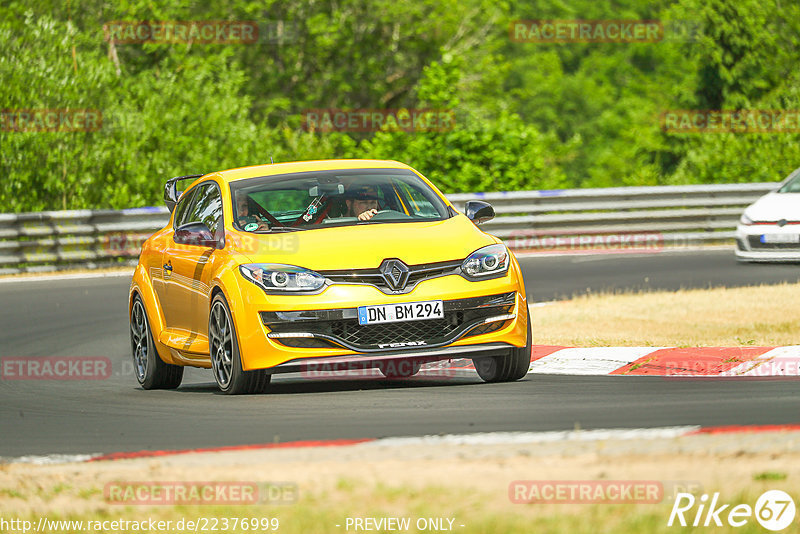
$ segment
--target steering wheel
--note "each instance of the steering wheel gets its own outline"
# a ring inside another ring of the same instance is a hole
[[[377,212],[374,216],[369,219],[370,221],[377,220],[400,219],[410,219],[413,218],[404,213],[395,210],[389,209],[385,209]]]

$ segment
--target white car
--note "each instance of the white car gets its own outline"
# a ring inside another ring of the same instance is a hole
[[[740,219],[736,234],[736,258],[742,261],[777,261],[800,262],[800,167],[789,175],[776,190],[765,195],[746,208]]]

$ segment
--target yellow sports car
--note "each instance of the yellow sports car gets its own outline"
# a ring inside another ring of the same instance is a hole
[[[169,225],[146,240],[130,287],[129,309],[134,367],[139,384],[146,389],[179,387],[185,366],[210,368],[221,391],[231,394],[263,392],[274,373],[308,371],[324,364],[328,369],[379,368],[386,377],[412,377],[424,362],[471,357],[481,379],[492,382],[518,380],[528,372],[531,352],[531,330],[522,273],[514,256],[500,240],[481,231],[476,225],[494,217],[493,207],[483,201],[468,201],[463,215],[423,176],[403,163],[375,160],[329,160],[262,165],[167,180],[164,198],[172,213]],[[178,183],[192,182],[180,195]]]

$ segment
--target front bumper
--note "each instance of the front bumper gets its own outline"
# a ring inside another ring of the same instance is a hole
[[[321,361],[374,362],[387,359],[413,358],[428,361],[466,357],[467,352],[480,352],[481,356],[497,354],[510,348],[524,346],[527,341],[528,308],[521,276],[516,268],[512,268],[506,277],[478,282],[470,282],[459,276],[447,276],[422,282],[409,293],[400,295],[387,295],[370,286],[337,284],[316,295],[269,296],[253,284],[240,285],[241,295],[229,299],[236,324],[243,370],[269,369],[275,372],[294,370],[304,363]],[[357,306],[425,301],[443,300],[445,319],[438,319],[359,326],[355,315]],[[276,337],[276,334],[294,334],[313,333],[313,337]]]
[[[412,347],[425,347],[432,348],[448,345],[463,337],[470,337],[502,329],[504,323],[515,318],[516,293],[510,292],[497,295],[443,301],[443,318],[407,321],[368,325],[359,325],[357,308],[348,308],[333,310],[314,310],[290,312],[261,312],[262,323],[269,329],[268,338],[290,347],[307,348],[342,348],[365,353]]]
[[[425,363],[450,359],[471,358],[506,355],[513,346],[506,343],[499,342],[476,345],[446,347],[437,349],[413,349],[380,353],[358,354],[317,358],[311,357],[298,358],[270,368],[271,373],[307,372],[312,373],[318,370],[325,370],[329,371],[342,370],[365,369],[378,366],[381,362],[409,359]]]
[[[781,236],[788,240],[800,234],[800,225],[793,224],[781,227],[777,225],[756,224],[752,225],[738,225],[736,235],[736,256],[738,260],[745,261],[778,262],[800,262],[800,242],[771,243],[764,240],[762,236]]]

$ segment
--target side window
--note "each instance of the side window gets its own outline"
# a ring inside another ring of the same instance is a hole
[[[211,231],[213,235],[217,235],[218,231],[222,229],[222,201],[220,193],[216,185],[210,182],[209,184],[201,185],[193,196],[187,209],[185,217],[181,219],[180,225],[195,222],[203,222]]]
[[[196,188],[182,194],[175,209],[174,221],[173,228],[177,229],[179,227],[183,224],[188,211],[187,208],[192,202],[192,197],[197,190]]]

